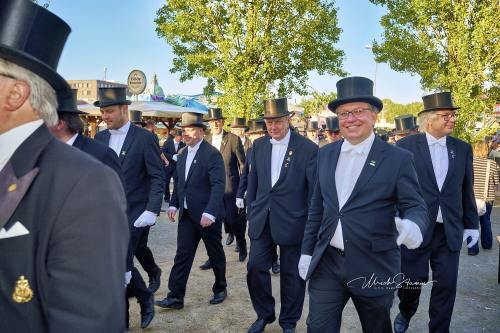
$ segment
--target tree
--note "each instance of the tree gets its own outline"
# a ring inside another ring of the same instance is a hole
[[[304,117],[306,118],[311,115],[315,115],[327,108],[327,104],[337,98],[335,92],[326,93],[322,93],[314,92],[311,97],[302,100],[299,105],[304,109]]]
[[[491,111],[495,102],[500,99],[500,27],[498,16],[500,5],[499,0],[409,0],[405,1],[395,0],[370,0],[373,4],[385,5],[389,12],[381,18],[381,23],[384,29],[383,42],[379,43],[375,41],[373,49],[377,62],[387,62],[393,70],[420,75],[423,89],[431,91],[452,91],[456,105],[461,106],[456,125],[456,135],[473,142],[475,122],[485,114]]]
[[[398,116],[410,114],[417,117],[418,112],[422,111],[424,105],[420,102],[415,102],[407,104],[402,104],[396,103],[389,99],[383,99],[383,105],[384,105],[383,109],[385,120],[390,123],[394,123],[394,118]]]
[[[332,1],[316,0],[210,0],[170,0],[159,9],[155,20],[157,34],[171,45],[175,56],[171,72],[179,72],[181,81],[191,80],[195,75],[212,79],[216,89],[224,94],[217,101],[229,116],[238,116],[255,117],[263,113],[262,100],[273,95],[285,96],[292,93],[304,94],[309,71],[315,70],[322,74],[344,75],[341,66],[344,52],[335,48],[341,31],[337,26],[336,10]]]

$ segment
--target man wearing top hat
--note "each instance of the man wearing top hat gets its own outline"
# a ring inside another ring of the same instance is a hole
[[[342,139],[342,137],[340,133],[339,122],[338,117],[334,116],[332,116],[326,118],[326,131],[325,129],[326,137],[326,143],[330,143],[338,141]]]
[[[70,89],[66,82],[56,71],[60,56],[71,28],[58,17],[28,0],[5,0],[0,2],[0,260],[0,332],[124,332],[124,277],[128,238],[125,195],[118,176],[112,170],[88,155],[59,141],[51,135],[47,128],[58,123],[56,93]],[[50,43],[39,43],[51,35]],[[93,183],[92,192],[87,188]]]
[[[227,295],[226,286],[226,260],[221,241],[222,225],[221,221],[224,215],[224,204],[223,200],[225,183],[224,164],[223,159],[218,150],[203,139],[205,128],[202,114],[196,113],[183,113],[181,124],[184,141],[187,146],[178,152],[174,190],[169,206],[168,215],[170,221],[175,222],[175,216],[178,212],[178,221],[177,248],[173,266],[169,276],[168,287],[169,291],[165,299],[156,302],[157,306],[164,308],[183,309],[187,282],[199,242],[203,239],[215,277],[215,282],[212,289],[214,294],[208,303],[218,304],[224,301]]]
[[[268,135],[254,141],[248,178],[247,199],[248,207],[247,218],[251,243],[249,259],[247,267],[247,283],[252,303],[258,319],[248,329],[249,333],[263,332],[266,325],[275,320],[275,301],[272,295],[270,272],[274,250],[277,244],[280,248],[281,264],[280,278],[281,292],[281,307],[279,323],[285,333],[295,332],[296,322],[301,318],[306,283],[300,278],[297,266],[300,255],[300,247],[307,218],[307,213],[315,182],[317,145],[290,129],[290,114],[288,110],[286,98],[265,100],[264,105],[264,117]]]
[[[243,117],[234,117],[232,121],[230,126],[231,130],[231,133],[239,137],[242,143],[244,152],[246,157],[248,149],[251,147],[252,143],[248,138],[246,134],[249,128],[247,124],[246,119]]]
[[[226,178],[224,200],[225,213],[224,222],[225,230],[228,235],[225,245],[230,245],[235,237],[240,253],[240,261],[244,261],[247,255],[247,249],[245,235],[245,226],[238,222],[237,215],[237,208],[235,203],[241,171],[245,163],[245,155],[242,143],[238,136],[227,132],[223,129],[224,123],[224,117],[220,108],[208,108],[207,120],[212,131],[205,138],[207,142],[219,150],[224,160]],[[208,261],[200,267],[204,269],[210,268]]]
[[[416,129],[415,119],[413,115],[403,115],[395,117],[394,122],[395,120],[395,140],[396,142],[403,138],[407,136],[412,135],[417,133],[417,127]]]
[[[154,317],[154,306],[153,293],[159,288],[161,271],[155,262],[151,251],[147,246],[149,231],[150,226],[155,224],[157,216],[160,212],[164,190],[164,177],[162,163],[156,137],[150,132],[131,123],[129,119],[128,106],[131,102],[126,99],[126,88],[99,88],[99,100],[93,104],[100,107],[102,118],[109,128],[96,134],[95,139],[104,143],[114,150],[119,159],[123,173],[128,206],[128,214],[131,237],[132,251],[148,274],[149,278],[149,288],[147,288],[137,268],[132,269],[132,279],[128,287],[128,294],[137,297],[141,310],[141,327],[146,328]],[[133,258],[129,257],[128,267],[132,268]]]
[[[407,137],[397,142],[398,146],[413,153],[419,180],[428,209],[430,225],[419,248],[413,249],[402,247],[401,259],[402,273],[413,282],[428,282],[429,264],[432,271],[432,288],[429,309],[430,322],[429,323],[429,332],[448,332],[451,320],[456,292],[460,250],[463,241],[467,241],[467,247],[472,247],[477,241],[479,236],[478,225],[479,221],[473,189],[473,159],[471,145],[451,136],[454,128],[457,107],[453,106],[451,92],[442,92],[429,95],[423,97],[424,110],[419,113],[420,134]],[[396,332],[406,332],[412,317],[418,309],[421,283],[416,285],[406,285],[398,291],[400,312],[395,319],[394,328]]]
[[[400,262],[400,251],[398,245],[403,244],[411,248],[418,247],[428,224],[427,211],[420,190],[411,154],[388,144],[375,136],[373,130],[378,114],[383,106],[382,101],[373,95],[373,81],[363,77],[348,77],[337,82],[337,99],[329,103],[328,108],[337,114],[343,139],[319,149],[317,179],[305,230],[299,267],[300,274],[305,280],[309,279],[309,314],[307,322],[309,333],[326,332],[340,332],[343,309],[349,299],[353,301],[359,316],[363,332],[392,332],[390,313],[394,291],[399,282]],[[400,222],[395,224],[395,206],[399,210]]]
[[[168,165],[165,166],[166,184],[164,197],[166,201],[170,202],[170,182],[175,173],[177,157],[180,150],[185,147],[185,143],[182,140],[182,129],[174,129],[174,136],[167,138],[162,148],[162,153],[165,158],[168,162]]]
[[[309,121],[306,131],[307,138],[314,142],[316,145],[320,146],[320,142],[322,147],[323,144],[319,137],[319,131],[318,122],[316,121]]]

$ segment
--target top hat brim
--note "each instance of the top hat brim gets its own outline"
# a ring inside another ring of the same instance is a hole
[[[353,97],[336,99],[328,104],[328,108],[333,112],[335,112],[336,108],[341,105],[344,104],[354,102],[365,102],[377,107],[379,112],[382,110],[383,106],[383,102],[378,98],[374,96],[357,96]]]
[[[416,115],[420,116],[423,113],[435,111],[444,110],[457,110],[461,108],[459,107],[437,107],[433,108],[425,109],[417,113],[419,114]]]
[[[279,114],[265,115],[261,118],[266,119],[275,119],[285,117],[292,115],[293,115],[293,112],[286,112],[288,113]]]
[[[67,113],[80,114],[85,115],[89,113],[76,109],[58,109],[57,112],[60,113]]]
[[[94,106],[99,107],[104,107],[116,105],[130,105],[132,102],[129,100],[124,100],[120,101],[110,101],[106,102],[96,101],[93,103]]]
[[[199,127],[204,129],[205,131],[207,127],[204,123],[192,123],[194,124],[182,125],[181,123],[180,127],[182,128],[191,127]]]
[[[57,92],[61,92],[71,88],[65,79],[50,67],[45,64],[34,57],[18,50],[2,44],[0,44],[0,57],[32,72],[43,79]]]
[[[213,118],[207,118],[203,120],[208,122],[209,121],[220,120],[224,120],[227,118],[225,117],[217,117]]]
[[[245,125],[231,125],[230,128],[243,128],[248,129],[249,127]]]

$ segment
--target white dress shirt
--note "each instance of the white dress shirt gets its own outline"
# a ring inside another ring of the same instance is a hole
[[[43,124],[43,120],[38,120],[29,122],[11,129],[4,133],[0,135],[0,171],[1,171],[21,144]]]
[[[66,140],[66,144],[70,145],[71,146],[73,145],[78,135],[78,133],[74,134],[67,142]]]
[[[127,122],[127,123],[120,128],[116,130],[109,130],[110,134],[109,145],[109,147],[113,149],[118,156],[120,156],[121,150],[127,134],[129,130],[131,125],[130,121]]]
[[[284,138],[280,140],[270,139],[272,145],[271,168],[271,185],[274,186],[277,181],[278,181],[283,163],[288,146],[290,139],[291,134],[289,129]]]
[[[426,132],[426,137],[431,157],[434,172],[437,184],[440,191],[442,190],[442,187],[447,174],[449,165],[447,145],[446,144],[446,136],[439,139],[434,138],[433,136]],[[439,206],[436,222],[443,223],[443,219],[441,209]]]
[[[176,152],[178,151],[179,144],[180,143],[174,140],[175,153]]]
[[[342,144],[340,155],[337,164],[335,172],[335,178],[336,188],[339,204],[339,210],[342,208],[349,198],[359,177],[375,138],[375,136],[372,132],[369,137],[362,142],[356,145],[353,145],[346,140]],[[344,250],[344,246],[341,221],[340,217],[334,234],[330,242],[330,245],[339,249]]]
[[[222,132],[218,135],[212,134],[212,146],[213,146],[218,150],[220,151],[222,141],[223,137],[223,131],[220,131]]]
[[[242,143],[242,145],[244,145],[247,139],[247,137],[245,136],[241,136],[240,139]]]

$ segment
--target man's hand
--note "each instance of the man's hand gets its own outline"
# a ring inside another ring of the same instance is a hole
[[[165,166],[168,166],[170,162],[168,160],[163,154],[163,152],[160,156],[163,161]]]
[[[245,207],[244,203],[244,199],[240,198],[236,198],[236,207],[240,209],[243,209]]]
[[[478,241],[479,237],[479,230],[475,229],[465,229],[464,232],[463,237],[463,241],[467,241],[467,237],[471,237],[471,240],[468,244],[467,242],[467,247],[470,248],[474,246]]]
[[[305,281],[306,280],[307,272],[308,272],[312,257],[313,256],[307,255],[301,255],[298,265],[298,269],[300,277]]]
[[[168,217],[171,222],[175,222],[175,216],[177,212],[177,208],[175,207],[170,206],[167,213]]]
[[[403,244],[409,249],[415,249],[419,247],[423,241],[423,237],[420,229],[417,224],[409,220],[405,219],[401,220],[399,217],[395,217],[396,228],[397,228],[399,235],[397,239],[397,246]]]
[[[154,225],[156,222],[156,214],[152,212],[146,210],[140,215],[134,223],[134,227],[144,227]]]
[[[200,222],[200,225],[204,228],[211,226],[211,225],[216,222],[205,215],[202,215]]]

